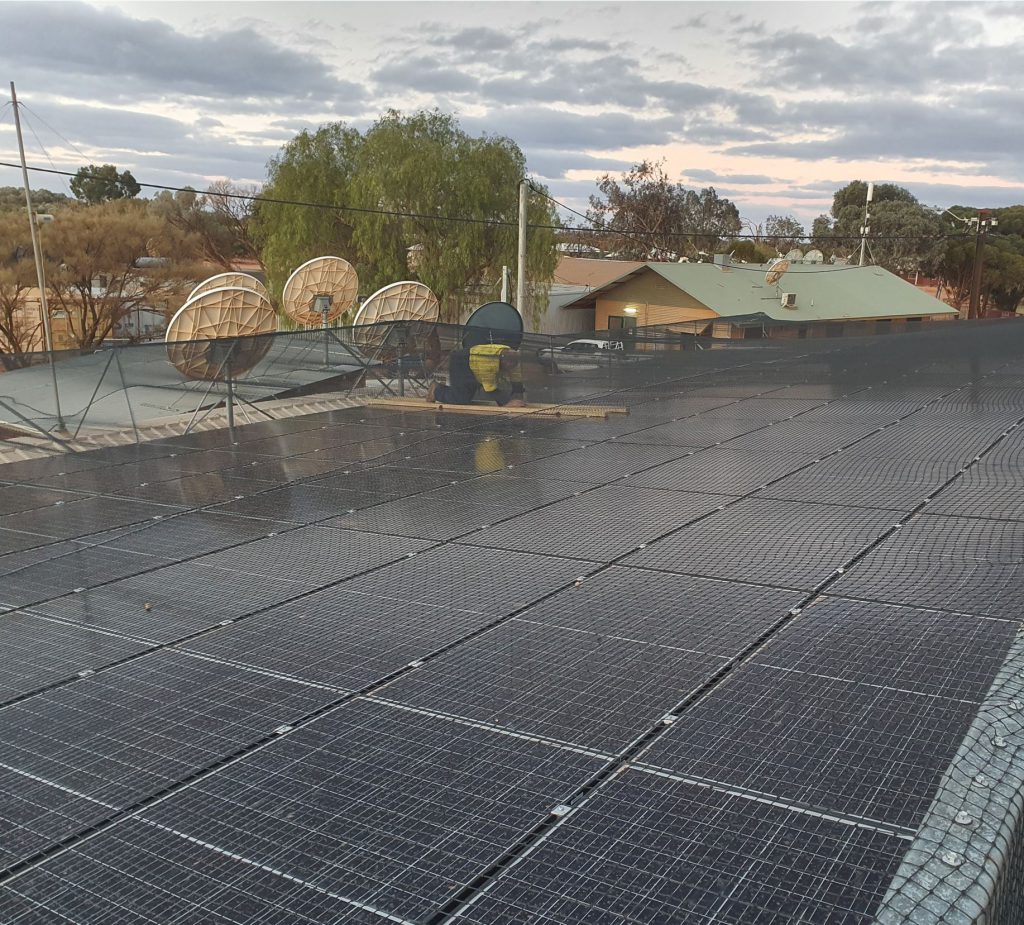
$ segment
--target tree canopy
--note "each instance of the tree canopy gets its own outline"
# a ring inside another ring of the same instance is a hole
[[[177,309],[197,274],[190,260],[194,252],[188,240],[172,226],[150,213],[144,202],[114,201],[86,208],[64,210],[52,223],[41,226],[41,244],[46,264],[47,287],[51,311],[66,311],[71,334],[78,348],[90,348],[104,341],[127,315],[138,308]],[[167,267],[138,267],[142,257],[164,257],[168,262]]]
[[[260,201],[255,220],[255,233],[272,291],[279,295],[289,272],[309,258],[327,253],[347,258],[358,270],[363,294],[392,282],[415,275],[438,295],[445,319],[457,320],[497,286],[503,265],[516,266],[518,185],[526,170],[525,158],[513,140],[499,136],[472,137],[462,130],[453,116],[435,111],[421,111],[408,115],[389,110],[364,133],[338,122],[297,136],[268,164],[267,198],[322,204],[321,208]],[[540,186],[528,203],[529,232],[527,266],[531,283],[548,281],[557,261],[554,233],[549,226],[558,224],[555,211]],[[408,266],[408,248],[421,244],[414,272]]]
[[[31,194],[34,211],[46,213],[63,207],[74,201],[65,194],[43,189],[32,189]],[[25,212],[25,196],[23,187],[9,187],[0,187],[0,212],[16,211]]]
[[[91,204],[95,204],[117,199],[134,198],[141,191],[141,187],[131,173],[126,170],[119,173],[115,165],[105,164],[100,166],[90,165],[79,169],[70,182],[71,191],[78,200]]]
[[[671,180],[665,172],[663,163],[644,160],[618,178],[605,174],[598,181],[598,194],[591,196],[587,217],[589,222],[609,235],[607,239],[619,256],[636,260],[663,260],[715,251],[723,240],[740,233],[741,221],[737,207],[729,200],[719,196],[712,186],[697,192]]]

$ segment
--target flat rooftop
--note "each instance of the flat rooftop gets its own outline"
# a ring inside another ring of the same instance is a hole
[[[446,923],[841,923],[958,921],[921,910],[973,900],[1003,910],[997,888],[972,872],[1011,815],[1021,724],[990,718],[993,702],[1005,707],[1024,662],[1017,648],[1024,584],[1024,324],[951,324],[891,337],[746,344],[736,349],[656,353],[639,361],[570,368],[533,385],[532,400],[628,406],[605,420],[423,413],[367,406],[238,427],[141,444],[0,466],[0,922],[10,925]],[[956,784],[964,760],[983,783]],[[932,833],[968,813],[963,832]]]

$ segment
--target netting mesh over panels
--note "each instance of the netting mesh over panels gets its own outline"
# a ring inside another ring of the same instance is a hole
[[[554,340],[525,339],[523,373],[530,401],[623,407],[608,418],[495,416],[361,406],[237,426],[0,466],[0,638],[8,655],[0,669],[0,920],[19,925],[140,921],[482,923],[950,923],[1019,921],[1023,851],[1017,811],[1024,788],[1024,647],[1019,638],[1024,567],[1024,329],[1011,323],[944,324],[907,336],[791,342],[768,340],[703,350],[675,335],[641,337],[622,354],[553,362]],[[341,329],[272,336],[259,366],[235,384],[246,402],[313,387],[346,396],[354,384],[423,392],[423,347],[434,333],[442,360],[460,342],[458,329],[405,323],[366,337]],[[161,394],[190,409],[201,391],[172,382],[154,347],[60,361],[91,376],[75,425]],[[370,341],[384,345],[371,364],[363,352]]]

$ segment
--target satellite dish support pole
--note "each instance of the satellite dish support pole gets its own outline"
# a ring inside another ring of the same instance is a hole
[[[520,181],[519,190],[518,254],[517,265],[517,279],[516,308],[522,316],[524,312],[526,300],[526,269],[527,247],[527,209],[529,182],[526,178]]]
[[[59,430],[63,432],[66,428],[62,414],[54,362],[52,333],[46,292],[44,271],[42,262],[35,216],[33,211],[19,109],[14,82],[10,81],[11,98],[23,177],[25,196],[38,284],[40,306],[46,349],[51,369],[56,416]]]

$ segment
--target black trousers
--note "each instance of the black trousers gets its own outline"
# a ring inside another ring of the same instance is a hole
[[[481,389],[480,384],[473,374],[469,364],[469,351],[464,349],[452,350],[449,361],[449,385],[436,385],[434,397],[436,402],[452,404],[470,404]],[[486,398],[494,401],[500,406],[504,406],[515,397],[522,397],[524,391],[521,383],[513,383],[493,391],[483,393]]]

